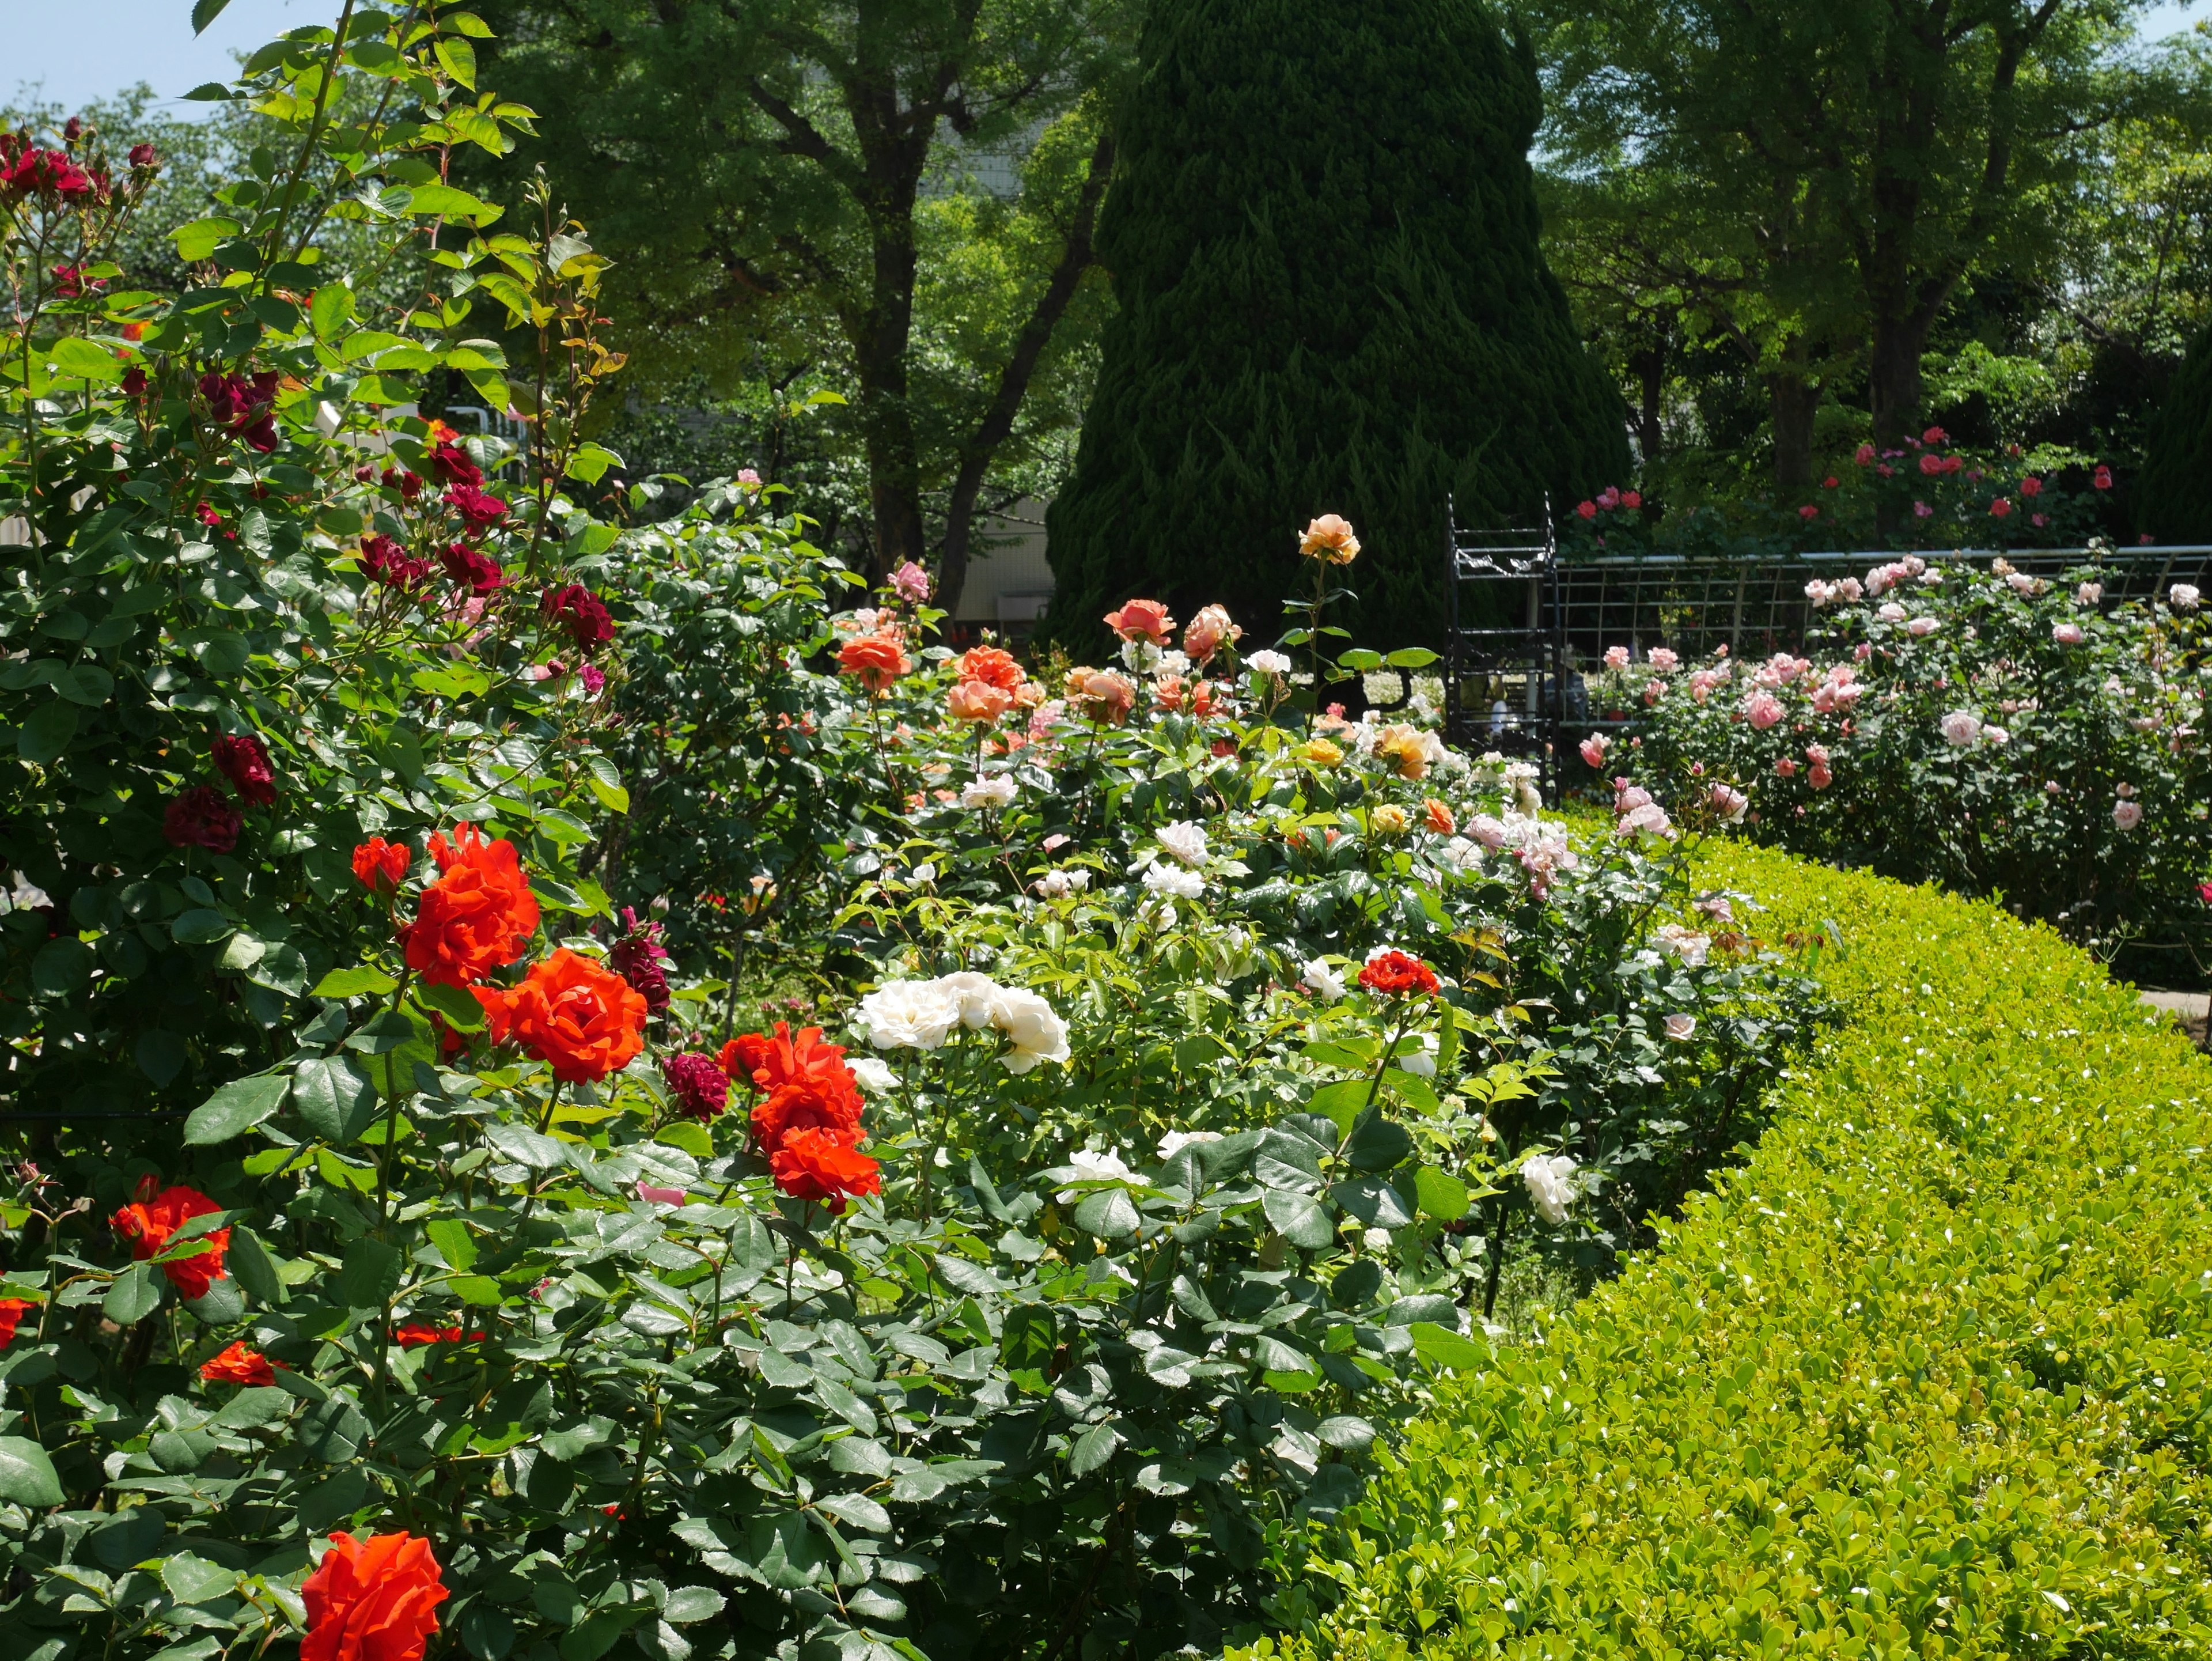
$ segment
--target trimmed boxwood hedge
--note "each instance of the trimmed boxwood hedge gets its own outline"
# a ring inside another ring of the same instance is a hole
[[[2179,1657],[2212,1652],[2212,1484],[2206,1471],[2212,1354],[2212,1208],[2203,1191],[2212,1135],[2212,1067],[2077,951],[1984,904],[1717,844],[1704,857],[1710,878],[1771,905],[1759,928],[1837,933],[1817,971],[1849,1013],[1804,1065],[1780,1080],[1776,1121],[1747,1162],[1692,1202],[1656,1253],[1586,1299],[1539,1345],[1507,1350],[1449,1384],[1365,1501],[1312,1538],[1283,1610],[1289,1630],[1238,1657]]]

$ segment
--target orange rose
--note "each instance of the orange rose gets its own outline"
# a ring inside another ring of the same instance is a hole
[[[956,672],[961,681],[985,683],[1011,695],[1024,683],[1024,672],[1012,654],[1002,648],[994,647],[978,647],[963,653],[955,664]]]
[[[1012,694],[988,682],[963,680],[950,689],[947,698],[948,712],[955,721],[985,722],[994,721],[1012,706]]]
[[[1070,671],[1066,680],[1067,696],[1081,703],[1086,715],[1095,721],[1119,724],[1133,708],[1135,697],[1135,686],[1125,677],[1115,672],[1079,668]]]
[[[779,1022],[774,1036],[747,1035],[732,1041],[724,1050],[725,1066],[735,1079],[741,1066],[745,1080],[763,1094],[752,1110],[750,1121],[763,1153],[772,1155],[790,1131],[803,1127],[832,1128],[857,1138],[864,1104],[855,1077],[844,1060],[845,1048],[823,1042],[821,1028],[807,1026],[793,1035],[787,1022]]]
[[[900,642],[890,634],[866,634],[845,643],[839,651],[840,668],[859,679],[872,693],[881,694],[912,669],[912,664]]]
[[[1385,727],[1376,739],[1374,753],[1401,777],[1412,782],[1424,779],[1430,767],[1430,756],[1425,735],[1410,726],[1393,725]]]
[[[1300,539],[1300,555],[1321,560],[1331,564],[1347,564],[1356,558],[1361,547],[1351,525],[1339,514],[1328,514],[1312,520]]]
[[[1167,606],[1158,601],[1140,599],[1126,602],[1119,610],[1105,615],[1103,621],[1125,641],[1145,640],[1155,645],[1164,645],[1176,625]]]
[[[275,1367],[276,1364],[241,1341],[234,1342],[201,1366],[198,1375],[205,1381],[266,1386],[276,1384]]]
[[[509,990],[476,989],[476,996],[485,1009],[494,1043],[513,1042],[550,1065],[556,1079],[570,1082],[594,1082],[623,1068],[641,1050],[647,1007],[644,995],[592,959],[562,947],[532,969],[521,984]]]
[[[1194,662],[1204,666],[1225,643],[1232,643],[1241,638],[1242,630],[1233,623],[1224,607],[1216,604],[1204,606],[1186,629],[1183,648]]]
[[[810,1126],[791,1130],[769,1158],[771,1171],[780,1189],[794,1198],[827,1202],[833,1211],[842,1212],[847,1197],[881,1193],[878,1162],[858,1151],[852,1140],[833,1129]]]
[[[450,1596],[428,1541],[402,1532],[375,1536],[362,1543],[344,1534],[331,1535],[331,1548],[300,1589],[309,1627],[300,1649],[300,1661],[420,1661],[430,1634],[439,1629],[435,1608]]]
[[[206,1196],[189,1188],[172,1187],[156,1191],[155,1179],[149,1176],[141,1180],[136,1202],[113,1214],[112,1226],[131,1242],[134,1260],[143,1262],[155,1258],[169,1247],[175,1234],[191,1219],[223,1209]],[[198,1238],[209,1243],[204,1250],[161,1264],[164,1274],[182,1297],[193,1300],[204,1296],[214,1281],[228,1277],[224,1262],[230,1235],[229,1228],[222,1226]]]
[[[1178,711],[1182,708],[1186,686],[1181,677],[1172,674],[1159,676],[1153,685],[1156,707],[1164,711]]]
[[[1449,837],[1456,832],[1455,818],[1448,805],[1437,799],[1431,798],[1425,800],[1424,807],[1427,828],[1437,835]]]
[[[441,873],[423,892],[415,922],[403,932],[407,964],[429,983],[468,988],[494,968],[512,962],[524,952],[539,922],[539,907],[520,868],[515,847],[505,839],[487,841],[474,824],[457,824],[452,842],[434,831],[428,844]]]

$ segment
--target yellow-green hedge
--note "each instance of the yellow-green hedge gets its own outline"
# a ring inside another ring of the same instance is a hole
[[[1711,880],[1753,893],[1773,909],[1761,932],[1835,924],[1846,946],[1818,968],[1848,1017],[1782,1086],[1776,1121],[1749,1161],[1693,1203],[1659,1252],[1586,1300],[1539,1346],[1501,1353],[1492,1371],[1451,1384],[1362,1509],[1325,1541],[1288,1606],[1292,1629],[1240,1657],[2186,1657],[2212,1652],[2212,1484],[2206,1471],[2212,1355],[2212,1067],[2078,952],[1983,904],[1723,847],[1706,855]]]

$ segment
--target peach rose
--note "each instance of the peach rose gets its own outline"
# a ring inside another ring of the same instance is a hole
[[[1304,557],[1318,559],[1331,564],[1349,564],[1358,557],[1361,545],[1350,523],[1336,514],[1328,514],[1312,520],[1301,538],[1299,551]]]
[[[1103,621],[1125,641],[1144,640],[1158,646],[1165,645],[1176,625],[1167,606],[1158,601],[1140,599],[1129,600],[1116,611],[1105,615]]]
[[[947,697],[948,713],[954,721],[983,722],[994,721],[1005,714],[1012,703],[1012,694],[988,682],[978,680],[962,680],[949,690]]]

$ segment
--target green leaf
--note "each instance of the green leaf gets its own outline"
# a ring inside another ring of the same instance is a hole
[[[331,1283],[331,1294],[342,1304],[355,1309],[380,1309],[398,1289],[404,1262],[398,1249],[365,1236],[346,1245],[340,1269]]]
[[[1415,1183],[1417,1205],[1421,1213],[1440,1222],[1453,1222],[1466,1215],[1469,1204],[1469,1192],[1464,1182],[1434,1166],[1423,1165],[1418,1172]]]
[[[417,984],[413,994],[417,1002],[441,1016],[456,1031],[472,1032],[483,1029],[487,1020],[483,1005],[465,989],[437,984]]]
[[[586,484],[596,484],[610,470],[624,465],[619,454],[595,443],[586,443],[580,447],[568,464],[568,475]]]
[[[1335,1125],[1340,1136],[1349,1134],[1356,1118],[1369,1099],[1372,1087],[1367,1080],[1353,1078],[1325,1086],[1316,1092],[1309,1102],[1307,1110],[1328,1119]]]
[[[480,227],[487,225],[498,218],[503,210],[453,186],[440,184],[430,184],[412,187],[408,211],[413,214],[468,220]]]
[[[30,1507],[42,1508],[62,1505],[66,1500],[57,1474],[45,1450],[38,1443],[20,1437],[0,1437],[0,1500]]]
[[[318,1136],[336,1147],[346,1147],[356,1141],[374,1118],[378,1099],[372,1081],[347,1057],[302,1062],[295,1071],[293,1102],[301,1118]]]
[[[345,1047],[373,1056],[383,1056],[398,1050],[417,1037],[416,1025],[404,1009],[385,1009],[343,1040]]]
[[[355,301],[352,290],[344,283],[331,283],[315,289],[310,306],[309,317],[314,333],[322,339],[331,340],[355,313]]]
[[[696,1122],[687,1120],[675,1122],[663,1127],[655,1134],[653,1140],[702,1159],[712,1158],[714,1151],[713,1137],[707,1127]]]
[[[222,12],[228,3],[228,0],[194,0],[191,15],[194,36],[203,33]]]
[[[62,671],[52,681],[54,691],[62,697],[85,707],[96,709],[103,706],[112,694],[113,677],[107,670],[96,664],[80,664]]]
[[[466,1272],[477,1261],[477,1249],[473,1235],[466,1226],[457,1219],[443,1218],[430,1221],[426,1227],[427,1234],[449,1267],[458,1271]]]
[[[1409,1327],[1416,1354],[1432,1366],[1464,1372],[1475,1371],[1488,1364],[1492,1358],[1490,1351],[1448,1327],[1432,1322],[1413,1322]]]
[[[33,991],[44,998],[64,998],[74,995],[88,983],[97,964],[92,946],[70,934],[47,940],[40,949],[32,962],[31,980]]]
[[[453,80],[471,91],[475,90],[477,67],[474,50],[465,39],[447,37],[438,40],[434,46],[435,57]]]
[[[1125,1439],[1111,1421],[1090,1427],[1076,1440],[1071,1451],[1069,1463],[1071,1475],[1077,1476],[1085,1475],[1103,1466]]]
[[[1334,1239],[1334,1230],[1322,1208],[1312,1197],[1287,1189],[1270,1189],[1262,1196],[1262,1208],[1270,1225],[1290,1244],[1302,1250],[1316,1250],[1328,1247]]]
[[[1384,660],[1381,654],[1368,648],[1350,648],[1342,653],[1337,660],[1340,668],[1362,672],[1371,672],[1383,666]]]
[[[1073,1220],[1079,1229],[1104,1239],[1120,1239],[1136,1233],[1141,1220],[1126,1189],[1117,1184],[1092,1193],[1083,1198],[1074,1208]]]
[[[1412,1149],[1411,1138],[1402,1127],[1376,1112],[1359,1123],[1346,1147],[1346,1157],[1354,1168],[1364,1171],[1388,1171],[1400,1163]]]
[[[214,216],[195,220],[172,231],[170,235],[176,244],[180,259],[189,264],[208,259],[220,245],[242,230],[240,222],[226,217]],[[228,89],[217,88],[222,97],[228,98]]]
[[[120,380],[125,366],[109,351],[78,337],[65,337],[55,342],[50,351],[50,359],[58,377],[100,382],[105,384]]]
[[[64,753],[76,733],[80,718],[79,705],[66,699],[58,699],[45,705],[23,722],[16,735],[16,751],[21,760],[40,765],[49,764]]]
[[[245,1292],[268,1306],[279,1307],[289,1302],[289,1292],[276,1262],[259,1238],[249,1227],[234,1223],[225,1263]],[[292,1150],[277,1150],[288,1153]]]
[[[373,967],[363,966],[332,970],[318,982],[308,995],[328,999],[348,999],[362,995],[382,996],[393,990],[398,983],[392,977]]]
[[[153,1312],[161,1302],[162,1280],[151,1262],[139,1262],[118,1275],[101,1302],[102,1315],[118,1326],[130,1326]]]
[[[1438,661],[1438,654],[1431,649],[1419,647],[1409,647],[1397,649],[1388,654],[1382,660],[1386,666],[1395,669],[1416,670],[1426,667]]]
[[[486,1124],[483,1135],[495,1152],[509,1161],[534,1171],[555,1170],[568,1162],[562,1144],[556,1139],[524,1126],[500,1123]]]
[[[171,923],[172,938],[183,944],[209,944],[228,938],[234,930],[234,926],[220,910],[202,907],[185,910]]]
[[[231,1139],[267,1119],[280,1108],[293,1083],[290,1078],[281,1075],[258,1075],[234,1081],[219,1088],[186,1118],[184,1139],[187,1145],[215,1145]]]

